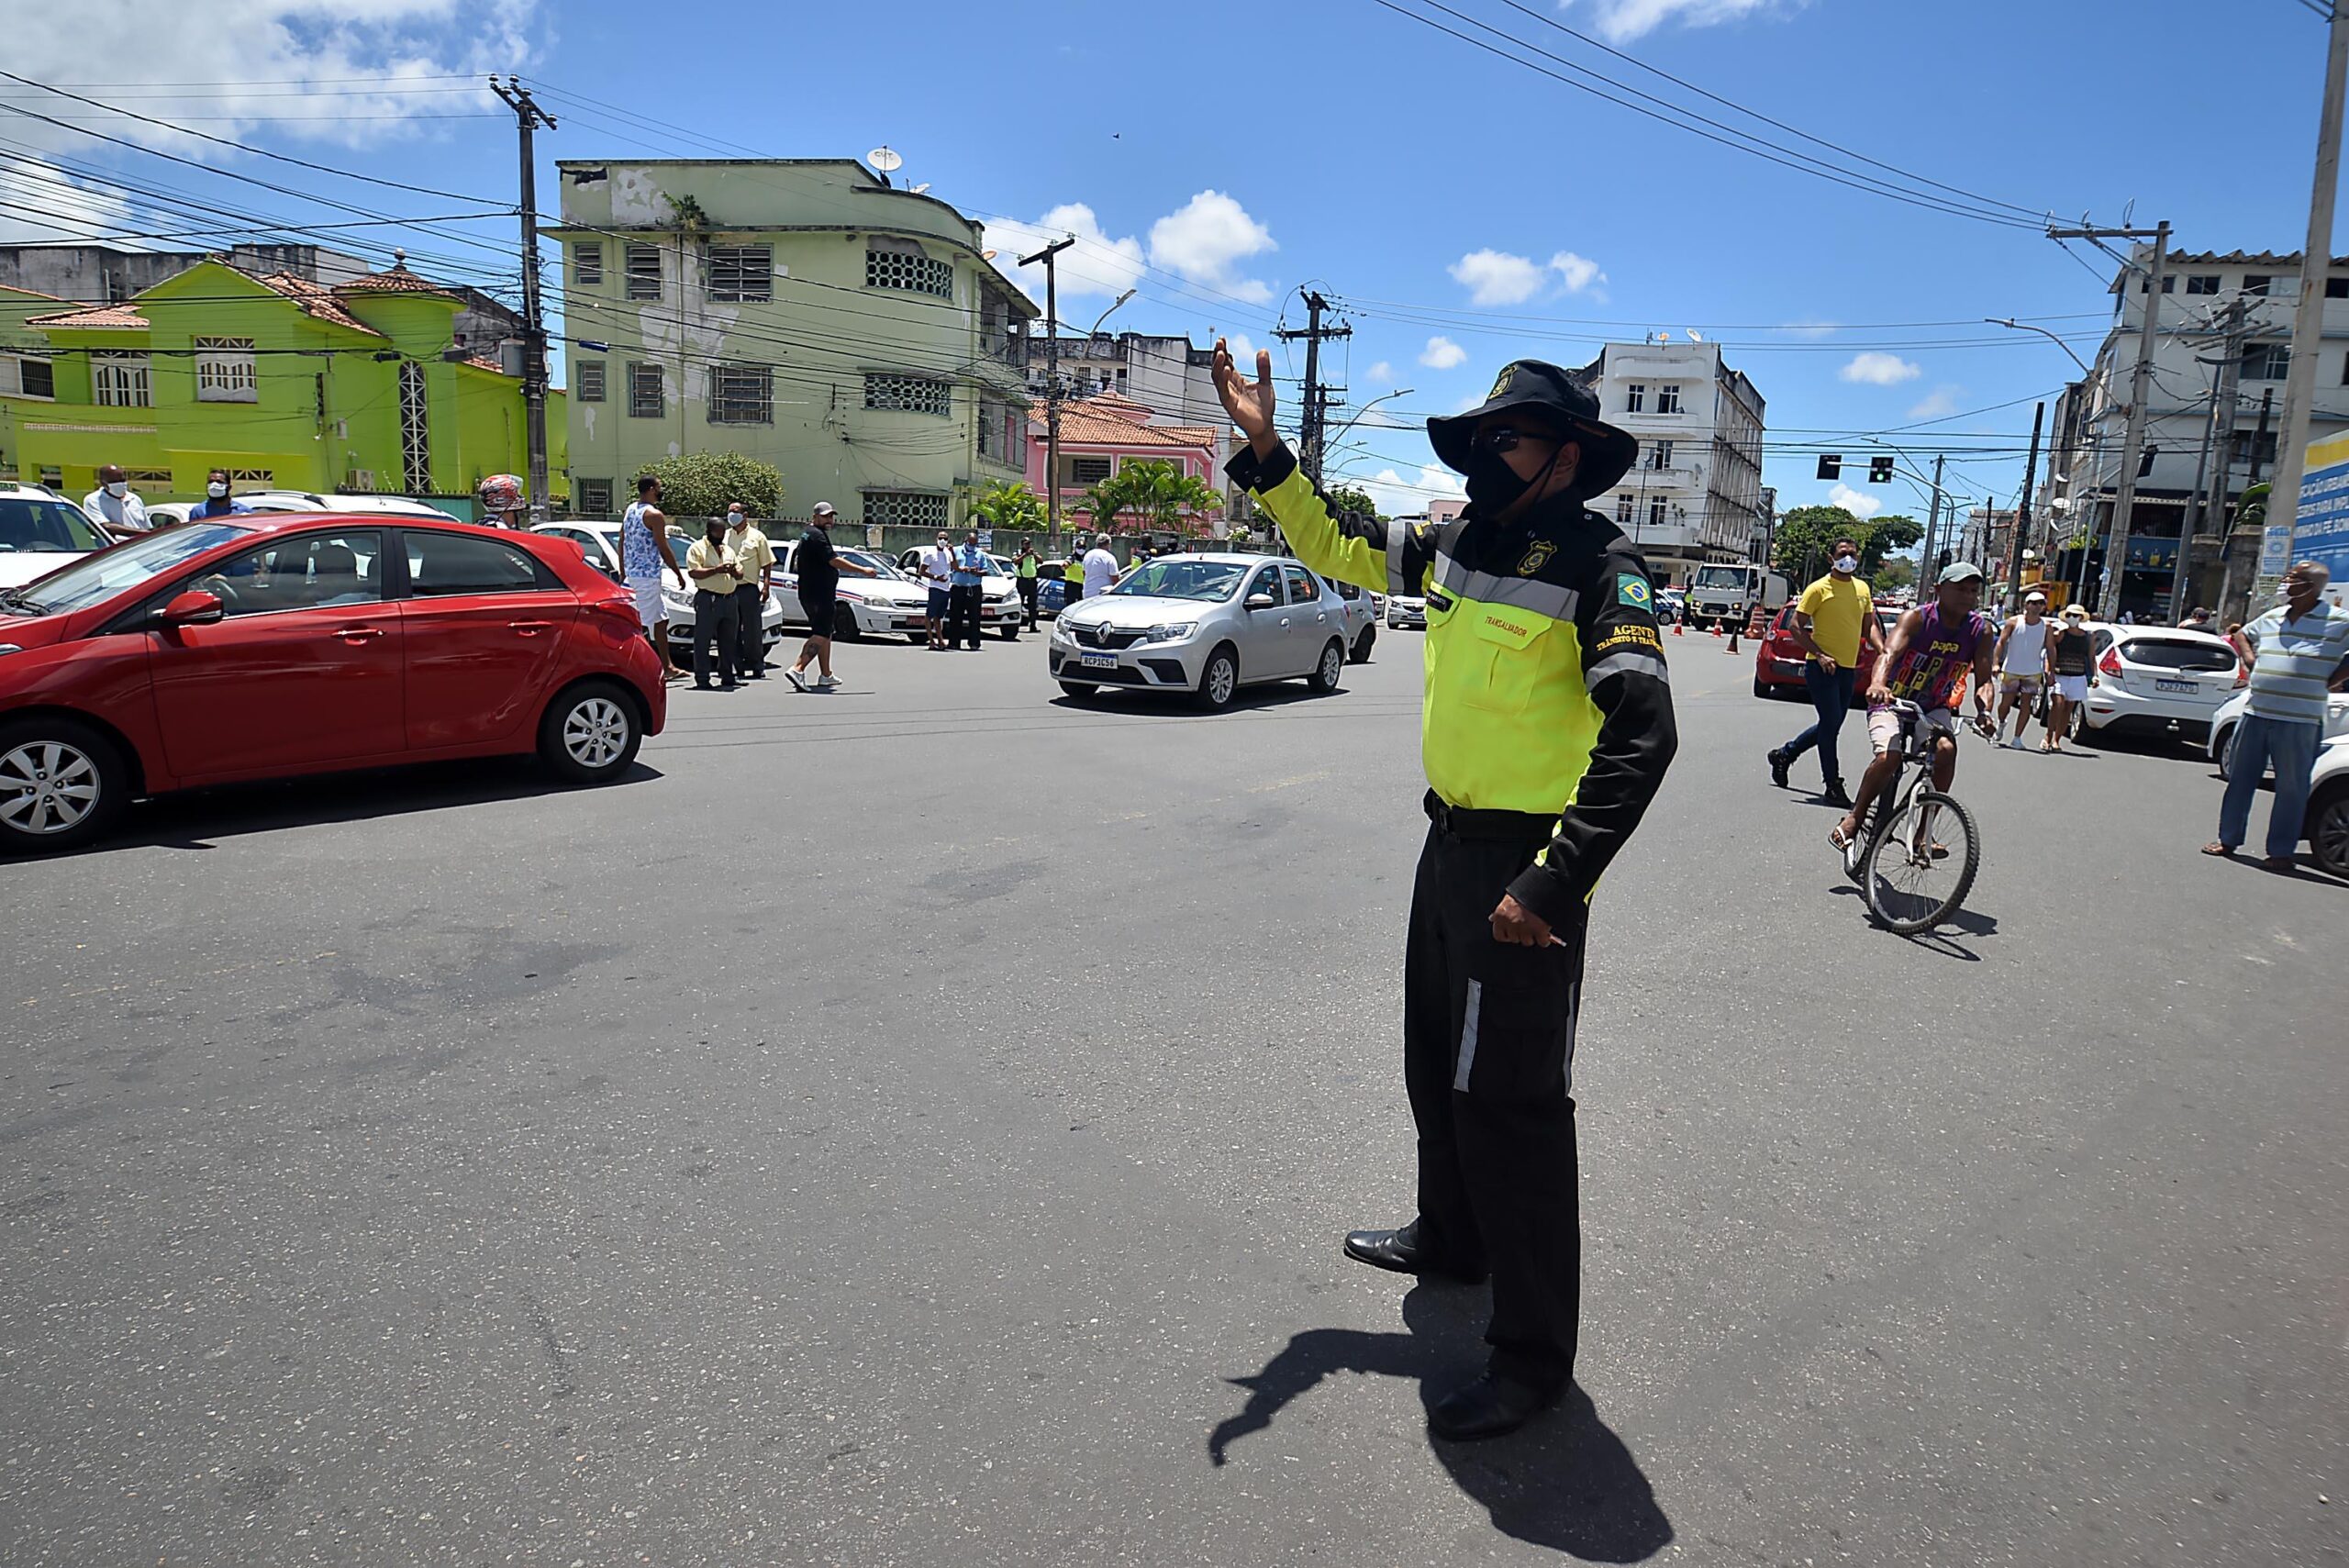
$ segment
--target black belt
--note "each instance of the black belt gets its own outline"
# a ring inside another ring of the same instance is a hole
[[[1439,831],[1455,839],[1513,841],[1549,839],[1554,834],[1557,817],[1505,810],[1461,808],[1450,806],[1431,788],[1423,798],[1423,809]]]

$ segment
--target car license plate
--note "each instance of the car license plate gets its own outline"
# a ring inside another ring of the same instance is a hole
[[[2191,695],[2200,693],[2199,683],[2190,680],[2156,678],[2155,687],[2158,692],[2186,694]]]
[[[1082,651],[1079,656],[1079,662],[1082,667],[1091,669],[1116,669],[1119,663],[1116,652],[1101,651]]]

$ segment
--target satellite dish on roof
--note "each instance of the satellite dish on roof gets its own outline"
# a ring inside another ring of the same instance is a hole
[[[1690,341],[1701,343],[1703,339],[1696,329],[1687,329],[1686,335]]]
[[[866,160],[868,164],[881,174],[884,184],[888,183],[888,175],[903,165],[903,158],[885,144],[867,151]]]
[[[930,183],[926,182],[910,186],[910,194],[926,194],[930,188]]]

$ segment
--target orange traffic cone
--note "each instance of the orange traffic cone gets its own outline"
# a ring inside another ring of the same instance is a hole
[[[1673,623],[1672,635],[1677,637],[1685,635],[1685,629],[1684,621],[1680,618],[1675,618]]]

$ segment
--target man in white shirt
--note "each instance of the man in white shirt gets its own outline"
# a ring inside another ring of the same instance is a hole
[[[2034,714],[2046,680],[2048,623],[2045,617],[2046,595],[2035,588],[2026,595],[2021,615],[2009,617],[1999,634],[1995,654],[1999,673],[2000,694],[1994,731],[2001,746],[2021,749],[2024,733]],[[2015,714],[2014,732],[2010,740],[2003,734],[2008,713]]]
[[[1113,584],[1118,574],[1118,562],[1110,549],[1111,536],[1106,532],[1097,536],[1095,546],[1084,556],[1085,596],[1090,598],[1107,592]]]
[[[945,638],[945,629],[951,601],[951,590],[953,559],[947,533],[941,531],[932,548],[920,556],[920,570],[928,595],[925,617],[930,651],[947,651],[951,646]]]
[[[108,531],[116,534],[142,533],[150,529],[142,498],[130,489],[124,468],[108,463],[98,470],[99,487],[84,498],[83,511]]]

